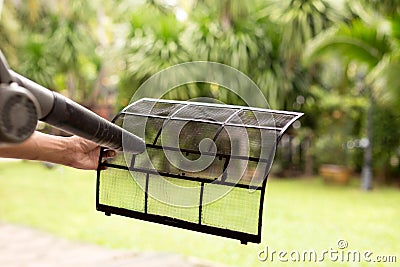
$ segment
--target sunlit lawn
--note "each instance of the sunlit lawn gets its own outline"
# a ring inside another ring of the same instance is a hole
[[[109,247],[129,249],[136,251],[153,251],[172,252],[233,266],[398,266],[400,259],[400,190],[395,188],[379,188],[369,193],[359,191],[356,181],[353,186],[326,186],[318,179],[286,179],[282,180],[272,179],[268,181],[262,243],[256,244],[242,245],[237,241],[117,216],[108,217],[95,210],[95,172],[81,171],[59,166],[53,170],[46,169],[40,163],[0,163],[0,221],[33,226],[70,239],[94,243]],[[320,254],[329,249],[338,250],[337,241],[344,238],[348,243],[347,250],[372,251],[372,259],[377,255],[397,255],[397,263],[378,264],[374,263],[348,263],[330,262],[329,255],[325,255],[325,262],[311,263],[293,262],[287,254],[288,263],[281,262],[278,258],[278,253],[274,254],[273,262],[270,257],[264,263],[258,260],[258,252],[268,246],[269,252],[283,250],[289,253],[295,250],[301,253],[305,250],[314,250]]]

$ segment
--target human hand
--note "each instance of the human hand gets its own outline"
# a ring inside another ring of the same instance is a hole
[[[98,166],[100,151],[100,146],[93,142],[77,136],[70,137],[64,138],[67,142],[65,151],[67,155],[66,156],[66,165],[76,168],[80,169],[89,170],[96,170]],[[111,158],[115,156],[116,152],[112,150],[108,150],[102,155],[106,158]]]
[[[36,131],[29,139],[22,143],[9,145],[4,147],[0,147],[0,157],[44,161],[68,166],[80,169],[91,170],[97,170],[100,152],[100,147],[95,143],[77,136],[67,137],[63,137],[46,134]],[[110,158],[115,156],[116,152],[112,150],[107,150],[103,155],[104,158]]]

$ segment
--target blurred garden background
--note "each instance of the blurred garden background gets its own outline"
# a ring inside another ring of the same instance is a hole
[[[149,0],[145,1],[123,0],[116,1],[94,0],[81,1],[51,0],[8,0],[3,3],[0,21],[0,48],[14,70],[49,88],[60,92],[109,119],[129,103],[132,96],[142,83],[152,75],[172,65],[195,60],[219,62],[234,67],[250,77],[263,92],[271,108],[304,112],[304,117],[291,128],[281,141],[273,166],[267,192],[262,245],[241,246],[232,241],[117,217],[108,218],[96,213],[94,204],[95,174],[61,167],[49,170],[42,166],[30,163],[2,164],[0,168],[0,220],[35,226],[69,238],[87,241],[112,247],[146,250],[168,251],[203,258],[233,266],[256,266],[265,264],[257,260],[257,251],[268,243],[279,249],[327,249],[342,237],[355,249],[369,249],[388,254],[400,252],[400,191],[400,0],[213,0]],[[241,99],[225,89],[205,84],[194,84],[172,90],[164,98],[184,100],[200,97],[213,98],[228,104],[243,104]]]

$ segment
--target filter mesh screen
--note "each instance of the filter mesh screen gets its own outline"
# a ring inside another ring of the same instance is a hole
[[[98,210],[188,229],[238,239],[244,242],[260,242],[262,213],[266,179],[272,163],[277,142],[288,127],[303,114],[299,113],[267,110],[245,107],[177,101],[142,99],[128,106],[115,118],[114,123],[143,138],[147,147],[146,152],[139,155],[133,155],[127,152],[118,152],[116,158],[105,160],[101,158],[98,172],[97,205]]]
[[[142,189],[145,183],[145,174],[141,173],[136,173],[134,180],[128,171],[119,169],[109,168],[100,178],[99,198],[100,202],[109,205],[120,208],[137,211],[144,212],[145,193]]]
[[[169,178],[163,179],[162,177],[150,176],[149,185],[149,194],[148,211],[149,213],[183,220],[191,222],[198,223],[199,209],[198,207],[200,194],[200,183],[191,181],[174,179]],[[170,193],[174,191],[174,195]]]
[[[229,229],[252,234],[257,234],[258,228],[258,217],[260,198],[260,190],[253,191],[243,188],[233,188],[229,191],[226,190],[226,186],[214,184],[207,184],[204,188],[204,199],[207,204],[203,207],[202,220],[203,224],[217,227],[225,229]],[[215,199],[217,195],[222,197],[218,199]]]

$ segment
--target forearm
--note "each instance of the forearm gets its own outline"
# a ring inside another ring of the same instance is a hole
[[[45,134],[39,132],[35,132],[29,139],[22,143],[8,146],[0,147],[0,157],[13,158],[32,160],[46,161],[56,163],[68,165],[69,158],[68,160],[69,153],[67,153],[68,146],[67,139],[63,137],[56,136]]]
[[[0,157],[15,158],[21,159],[45,161],[64,165],[80,169],[91,170],[96,170],[98,166],[100,151],[100,147],[95,143],[77,136],[67,137],[62,137],[44,134],[36,131],[28,140],[20,144],[0,147]],[[105,158],[111,158],[115,156],[116,152],[112,150],[105,150],[102,156]]]

